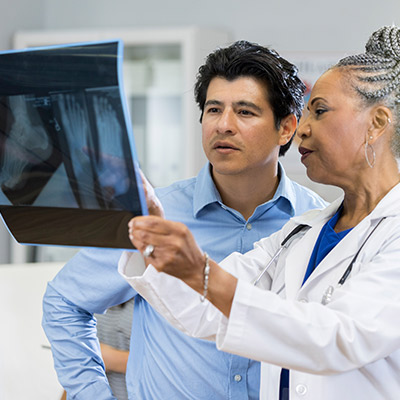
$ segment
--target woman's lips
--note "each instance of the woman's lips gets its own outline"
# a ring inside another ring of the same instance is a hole
[[[301,155],[301,162],[304,162],[305,160],[313,151],[304,147],[299,147],[299,149],[298,150]]]

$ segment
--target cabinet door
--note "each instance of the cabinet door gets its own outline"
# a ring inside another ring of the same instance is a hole
[[[168,184],[184,177],[183,169],[184,165],[182,158],[184,153],[182,136],[183,132],[183,102],[181,94],[183,90],[183,70],[181,54],[181,46],[177,44],[165,44],[163,45],[125,45],[124,54],[124,84],[128,107],[130,113],[138,158],[142,169],[154,186],[160,186]]]

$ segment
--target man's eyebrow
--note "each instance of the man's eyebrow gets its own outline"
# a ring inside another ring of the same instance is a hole
[[[234,107],[247,107],[252,109],[260,113],[262,113],[262,108],[256,105],[255,103],[243,100],[238,101],[233,103]],[[209,99],[211,100],[206,101],[204,107],[215,105],[220,106],[224,104],[224,103],[218,100],[214,99]]]
[[[211,105],[220,105],[224,104],[220,101],[211,99],[212,100],[207,100],[204,105],[204,107]]]
[[[256,111],[260,113],[262,113],[263,109],[255,104],[255,103],[243,100],[239,101],[234,103],[235,106],[243,106],[251,108]]]

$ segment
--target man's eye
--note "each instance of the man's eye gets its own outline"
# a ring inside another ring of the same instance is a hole
[[[254,113],[248,110],[241,110],[240,109],[239,114],[246,115],[254,115]]]
[[[207,112],[208,113],[215,113],[219,112],[219,109],[215,107],[212,107],[208,109]]]

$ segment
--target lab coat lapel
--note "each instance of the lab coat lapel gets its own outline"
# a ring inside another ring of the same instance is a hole
[[[315,210],[307,212],[302,215],[295,217],[291,220],[293,229],[298,225],[307,225],[311,228],[298,240],[294,239],[284,251],[278,260],[278,264],[273,279],[271,290],[279,294],[285,292],[286,298],[295,298],[296,294],[301,286],[306,267],[319,232],[324,223],[334,214],[341,203],[343,199],[339,198],[324,210],[315,212]]]
[[[366,218],[342,239],[319,264],[315,270],[310,276],[301,289],[307,290],[311,286],[319,281],[321,277],[330,272],[331,270],[337,268],[340,263],[342,269],[333,275],[342,276],[346,269],[364,241],[370,231],[371,219]],[[332,284],[336,284],[338,282],[332,282]]]
[[[321,222],[305,233],[303,238],[288,249],[289,251],[285,261],[284,273],[286,290],[286,298],[292,300],[296,298],[302,284],[307,266],[315,243],[318,237],[319,232],[323,225]]]
[[[339,198],[325,209],[318,214],[315,218],[308,219],[308,213],[293,219],[297,223],[310,225],[311,229],[307,231],[302,239],[288,248],[288,254],[284,262],[283,269],[280,270],[284,277],[281,287],[278,292],[282,291],[284,286],[286,291],[285,295],[287,299],[295,299],[297,296],[304,280],[304,275],[316,241],[323,226],[336,211],[342,202],[342,198]]]
[[[302,292],[307,290],[315,284],[331,270],[337,268],[339,264],[343,265],[343,271],[338,271],[337,275],[341,276],[371,230],[371,224],[375,224],[378,220],[384,216],[397,215],[397,200],[400,189],[400,184],[397,184],[381,201],[373,212],[356,226],[321,262],[302,287],[304,275],[317,238],[322,227],[334,214],[344,199],[341,197],[335,201],[325,209],[314,219],[308,220],[307,213],[302,216],[292,218],[297,224],[309,224],[312,228],[305,234],[303,238],[295,243],[286,250],[288,253],[281,265],[277,268],[277,272],[274,277],[273,290],[278,293],[286,291],[285,295],[287,299],[296,299]],[[296,245],[298,249],[293,251]],[[338,283],[334,280],[333,284]]]

